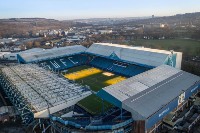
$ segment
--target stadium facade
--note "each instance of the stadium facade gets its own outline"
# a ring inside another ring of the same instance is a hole
[[[162,127],[164,118],[172,112],[177,112],[187,105],[191,104],[190,99],[198,93],[200,88],[200,77],[180,70],[181,68],[182,53],[178,52],[153,49],[105,43],[96,43],[87,48],[79,45],[27,53],[22,53],[18,55],[18,61],[21,65],[14,66],[1,69],[0,77],[1,83],[6,93],[15,107],[21,111],[21,116],[25,124],[29,124],[35,119],[51,118],[49,123],[57,132],[134,132],[138,133],[151,132],[157,132]],[[127,79],[116,84],[105,87],[95,93],[89,90],[89,87],[77,84],[73,81],[67,79],[63,79],[63,76],[54,72],[66,71],[70,68],[82,65],[87,65],[127,77]],[[83,108],[79,107],[76,103],[88,96],[92,93],[115,106],[111,109],[97,116],[91,115]]]

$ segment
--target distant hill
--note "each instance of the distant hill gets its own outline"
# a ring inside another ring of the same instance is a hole
[[[16,37],[23,36],[25,37],[28,33],[32,32],[31,33],[37,32],[40,30],[60,29],[66,29],[70,27],[72,23],[72,21],[59,21],[54,19],[36,18],[11,18],[9,19],[0,19],[0,37],[11,37],[9,36]]]
[[[167,23],[171,25],[178,24],[190,24],[188,23],[200,26],[200,12],[196,12],[194,13],[189,13],[181,14],[177,14],[173,16],[168,16],[158,17],[146,19],[139,19],[123,23],[124,24],[129,24],[127,25],[133,24],[131,25],[138,24],[144,24],[159,23]]]
[[[58,20],[53,19],[39,18],[10,18],[8,19],[0,19],[0,22],[9,22],[7,23],[12,22],[35,22],[46,21],[50,21],[53,22],[51,21],[58,22]]]

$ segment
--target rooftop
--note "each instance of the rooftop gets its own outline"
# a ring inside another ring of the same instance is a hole
[[[102,90],[98,92],[103,98],[107,100],[107,97],[102,96],[105,95],[109,95],[109,97],[114,97],[121,105],[124,109],[131,112],[133,116],[134,117],[138,117],[141,119],[146,119],[159,110],[165,105],[167,105],[169,102],[177,97],[192,86],[194,86],[200,81],[200,77],[180,70],[166,65],[162,65],[160,66],[155,68],[123,81],[117,84],[106,87]]]
[[[41,61],[44,60],[51,59],[59,57],[63,57],[64,56],[78,53],[83,52],[87,49],[86,48],[80,45],[76,45],[74,46],[62,47],[58,48],[54,48],[41,51],[35,52],[31,52],[19,53],[19,54],[23,59],[26,63],[33,62]]]
[[[144,65],[156,67],[157,66],[164,64],[164,62],[168,60],[169,55],[176,53],[178,53],[179,52],[175,52],[163,50],[153,49],[141,47],[135,47],[123,45],[118,44],[102,43],[95,43],[86,50],[86,52],[94,54],[103,55],[101,56],[111,57],[113,54],[117,56],[117,58],[118,58],[125,61],[134,62],[134,63]]]
[[[69,105],[75,104],[76,99],[80,100],[87,96],[91,94],[92,93],[79,84],[71,83],[68,80],[58,76],[44,69],[37,66],[37,65],[30,64],[28,65],[19,65],[8,67],[2,68],[2,72],[9,80],[12,85],[12,87],[16,88],[19,93],[17,94],[23,97],[27,102],[34,113],[36,113],[44,110],[50,108],[50,113],[53,113],[67,107]]]

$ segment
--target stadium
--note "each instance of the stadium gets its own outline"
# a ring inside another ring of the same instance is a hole
[[[116,44],[104,43],[96,43],[87,48],[79,45],[49,49],[47,50],[19,53],[17,56],[19,64],[12,66],[8,66],[0,70],[0,81],[2,87],[12,103],[20,113],[24,125],[43,125],[43,133],[51,128],[52,132],[113,132],[117,133],[128,132],[143,133],[158,132],[162,129],[164,124],[167,128],[175,129],[180,111],[186,108],[190,111],[193,109],[195,96],[198,94],[200,87],[200,77],[181,70],[182,53],[178,52],[153,49],[141,47],[135,47]],[[170,114],[175,114],[172,119],[168,119]],[[174,118],[177,118],[175,122]]]

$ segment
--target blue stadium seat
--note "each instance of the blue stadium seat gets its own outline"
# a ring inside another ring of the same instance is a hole
[[[78,54],[80,55],[76,55],[65,57],[54,59],[49,60],[41,62],[40,64],[42,64],[42,66],[45,66],[52,70],[62,70],[70,68],[75,66],[82,65],[86,64],[86,63],[88,59],[86,55]]]
[[[93,67],[97,67],[104,70],[119,74],[119,75],[123,75],[124,76],[129,77],[139,74],[148,70],[147,68],[135,65],[125,63],[118,61],[116,61],[109,59],[101,57],[92,57],[94,58],[90,61],[90,65],[95,66]]]
[[[113,60],[101,57],[96,56],[91,59],[90,62],[88,62],[89,60],[87,55],[79,54],[77,55],[70,56],[54,59],[53,59],[41,62],[42,66],[45,66],[52,70],[62,70],[70,68],[75,66],[84,65],[89,63],[89,65],[108,71],[121,75],[128,77],[134,76],[148,70],[147,68],[135,65]]]

